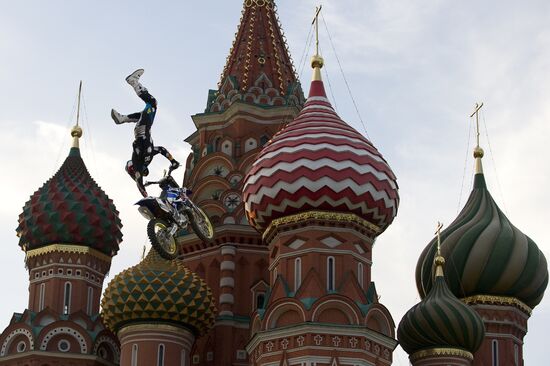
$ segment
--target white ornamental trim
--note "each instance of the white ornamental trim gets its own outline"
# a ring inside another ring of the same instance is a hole
[[[233,246],[225,246],[221,248],[221,254],[224,255],[236,255],[236,248]]]
[[[58,327],[48,332],[44,337],[41,343],[40,348],[41,351],[46,351],[49,341],[55,336],[60,334],[64,334],[69,335],[75,338],[78,342],[80,346],[80,352],[83,354],[87,354],[88,348],[84,337],[79,332],[72,328],[68,327]]]
[[[222,271],[227,270],[234,271],[235,269],[235,262],[233,261],[222,261],[220,265],[220,270]]]
[[[26,336],[29,341],[29,346],[30,344],[29,350],[34,350],[34,338],[32,334],[28,329],[22,328],[18,328],[10,333],[6,338],[4,341],[0,350],[0,356],[5,356],[8,348],[15,337],[19,335],[23,335]]]
[[[235,279],[232,277],[224,277],[220,279],[220,287],[229,287],[234,288],[235,284]]]
[[[231,294],[221,294],[219,298],[219,300],[220,304],[234,304],[234,296]]]

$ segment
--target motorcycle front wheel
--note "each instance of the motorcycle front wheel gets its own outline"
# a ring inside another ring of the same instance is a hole
[[[196,235],[203,241],[208,243],[211,242],[214,236],[214,228],[207,214],[201,209],[197,206],[193,205],[188,212],[191,225]]]
[[[153,219],[148,222],[147,229],[147,233],[150,241],[153,247],[160,255],[162,257],[169,260],[175,259],[177,256],[177,245],[174,236],[170,235],[169,230],[170,225],[166,221],[159,219]]]

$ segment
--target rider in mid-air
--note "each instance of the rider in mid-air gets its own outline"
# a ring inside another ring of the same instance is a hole
[[[116,124],[131,123],[136,123],[134,130],[135,139],[133,143],[133,148],[132,159],[127,162],[126,167],[127,172],[137,184],[139,191],[145,197],[149,196],[144,186],[143,177],[149,174],[148,167],[154,156],[160,153],[164,156],[171,162],[170,171],[177,169],[180,165],[164,147],[160,146],[154,146],[150,131],[154,120],[157,109],[157,101],[139,81],[144,72],[144,69],[138,69],[128,76],[126,80],[134,89],[136,93],[146,104],[143,111],[126,115],[122,115],[112,108],[111,115]]]

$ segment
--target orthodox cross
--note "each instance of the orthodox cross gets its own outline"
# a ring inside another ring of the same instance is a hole
[[[77,116],[76,125],[77,126],[79,126],[80,111],[81,95],[82,86],[82,82],[81,80],[79,85],[78,100]]]
[[[436,230],[437,240],[437,253],[439,257],[441,254],[441,229],[443,228],[443,224],[440,222],[438,222],[438,225]]]
[[[316,33],[316,55],[319,55],[319,24],[318,19],[319,21],[319,15],[322,9],[322,5],[318,6],[320,7],[316,7],[316,11],[315,16],[312,22],[312,25],[315,25]]]
[[[477,145],[479,148],[480,144],[479,137],[480,137],[479,120],[479,112],[482,107],[483,107],[484,103],[478,104],[477,102],[473,113],[470,116],[470,118],[474,117],[475,115],[476,119],[476,133]]]

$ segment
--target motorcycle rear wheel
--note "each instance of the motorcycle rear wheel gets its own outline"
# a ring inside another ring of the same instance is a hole
[[[150,241],[154,249],[158,252],[160,256],[168,260],[172,260],[177,258],[177,244],[173,235],[169,235],[168,231],[170,226],[166,221],[159,219],[153,219],[148,222],[147,229],[147,233]]]
[[[198,206],[194,205],[188,211],[189,220],[194,232],[203,242],[209,243],[213,240],[214,234],[214,228],[207,214],[201,209]]]

